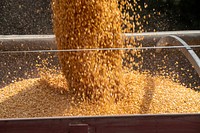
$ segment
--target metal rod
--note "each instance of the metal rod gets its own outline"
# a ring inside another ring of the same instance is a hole
[[[200,34],[200,30],[196,30],[192,31],[171,31],[155,32],[138,33],[125,33],[123,34],[124,36],[129,38],[132,37],[161,37],[169,35],[186,36],[190,36],[188,37],[195,36],[199,36]],[[0,41],[7,40],[28,40],[26,39],[33,40],[31,39],[36,40],[38,40],[43,39],[41,40],[49,39],[53,39],[53,40],[55,39],[55,35],[0,35]]]
[[[16,51],[18,50],[12,51],[0,51],[0,54],[17,53],[36,53],[41,52],[39,53],[55,52],[76,52],[91,51],[109,51],[124,50],[142,50],[157,49],[157,50],[164,49],[174,49],[187,48],[185,49],[190,48],[200,48],[200,45],[191,45],[189,46],[160,46],[154,47],[156,46],[150,47],[140,47],[124,48],[96,48],[80,49],[73,49],[57,50],[41,50],[43,49],[39,50],[30,50]]]

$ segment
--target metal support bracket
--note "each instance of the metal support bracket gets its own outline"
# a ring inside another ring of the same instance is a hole
[[[156,45],[157,47],[162,46],[172,45],[173,46],[184,46],[184,48],[179,48],[182,53],[183,53],[193,66],[196,71],[200,77],[200,60],[199,58],[192,48],[182,39],[181,38],[174,35],[170,35],[165,37],[164,37],[159,40]],[[156,49],[157,54],[158,53],[161,52],[162,49]]]

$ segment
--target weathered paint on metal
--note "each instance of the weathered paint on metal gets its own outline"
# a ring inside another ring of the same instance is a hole
[[[147,133],[145,132],[152,133],[200,133],[200,114],[164,114],[162,115],[141,115],[119,116],[107,116],[85,117],[72,117],[50,118],[44,118],[22,119],[0,119],[0,133]]]

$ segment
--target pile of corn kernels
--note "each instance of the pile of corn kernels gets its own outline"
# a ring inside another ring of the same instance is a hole
[[[124,98],[120,99],[116,102],[114,97],[111,96],[106,98],[106,100],[95,101],[87,100],[83,101],[77,97],[72,94],[69,89],[65,77],[61,73],[57,74],[47,73],[40,78],[32,79],[26,79],[9,85],[0,90],[0,118],[19,118],[42,117],[69,116],[80,116],[103,115],[113,115],[136,114],[151,114],[174,113],[200,113],[200,93],[176,83],[170,79],[164,77],[158,76],[153,77],[147,74],[142,74],[136,71],[122,73],[123,77],[126,81],[124,85]]]

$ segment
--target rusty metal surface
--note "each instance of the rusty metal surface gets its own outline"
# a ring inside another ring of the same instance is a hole
[[[44,118],[22,119],[0,119],[0,133],[147,133],[145,132],[152,133],[200,133],[200,114],[162,114],[160,115],[141,115],[119,116],[105,116],[83,117],[72,117],[50,118]]]

